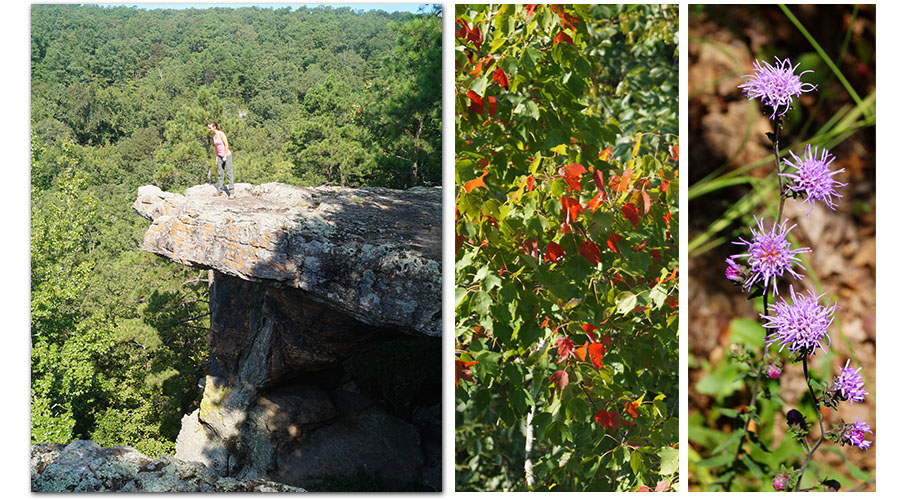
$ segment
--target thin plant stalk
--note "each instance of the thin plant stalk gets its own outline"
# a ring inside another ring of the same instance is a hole
[[[810,395],[813,399],[820,428],[820,436],[813,446],[809,450],[799,471],[797,481],[794,487],[793,491],[798,491],[804,473],[809,463],[812,456],[817,449],[825,441],[825,433],[824,422],[819,405],[819,401],[811,384],[808,367],[808,360],[805,354],[802,359],[805,380],[806,380]]]

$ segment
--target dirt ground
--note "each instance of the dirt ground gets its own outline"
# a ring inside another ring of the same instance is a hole
[[[694,184],[731,158],[728,169],[738,168],[771,154],[771,144],[764,135],[772,129],[768,118],[748,103],[738,89],[742,76],[751,72],[754,58],[760,57],[773,62],[772,54],[794,59],[815,50],[777,6],[726,6],[690,6],[689,11],[689,183]],[[875,440],[869,452],[844,447],[848,459],[863,470],[874,471],[878,435],[875,417],[876,374],[875,289],[876,240],[875,127],[859,129],[830,151],[837,157],[831,168],[847,170],[834,178],[850,184],[839,191],[844,197],[836,213],[818,203],[807,219],[807,207],[792,199],[785,203],[785,213],[801,246],[814,248],[808,256],[811,272],[820,280],[823,291],[836,299],[840,308],[835,315],[844,335],[834,325],[830,331],[836,359],[847,360],[851,353],[863,368],[869,394],[864,404],[841,405],[840,412],[845,421],[855,421],[858,416],[871,424]],[[741,248],[731,244],[739,235],[750,236],[739,219],[722,232],[726,242],[689,260],[689,350],[695,360],[709,360],[714,365],[727,361],[729,325],[733,318],[753,318],[757,315],[743,293],[726,280],[724,259]],[[862,99],[875,90],[875,8],[861,5],[853,25],[843,60],[835,62]],[[853,99],[825,67],[818,91],[800,99],[801,118],[786,133],[782,145],[807,140],[844,106],[854,106]],[[853,16],[853,6],[791,6],[792,10],[832,59],[837,59]],[[691,240],[703,232],[750,188],[744,185],[724,189],[693,199],[688,206],[689,233]],[[693,389],[705,373],[697,362],[689,373],[689,413],[708,413],[714,401]],[[781,396],[787,403],[798,400],[806,389],[801,370],[796,365],[787,368],[781,382]],[[773,175],[774,161],[755,169],[749,174],[761,178]],[[817,453],[816,458],[840,466],[841,460],[832,453]],[[812,115],[812,122],[804,137],[797,137],[802,124]],[[736,395],[734,401],[749,402],[749,391]],[[825,425],[839,421],[833,411]],[[863,490],[874,490],[874,483],[862,486]],[[807,283],[794,283],[805,290]]]

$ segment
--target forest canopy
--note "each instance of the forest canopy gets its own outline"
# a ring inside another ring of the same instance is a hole
[[[206,122],[215,120],[227,134],[234,155],[235,181],[255,184],[275,181],[301,185],[382,186],[396,188],[440,184],[441,8],[418,14],[356,11],[348,8],[222,8],[167,10],[67,5],[34,5],[31,10],[31,240],[32,442],[63,442],[89,438],[104,446],[129,445],[151,456],[173,452],[181,416],[196,407],[200,394],[196,381],[203,376],[209,311],[206,272],[186,268],[139,251],[146,222],[129,209],[140,185],[153,184],[172,192],[216,179],[214,152]]]

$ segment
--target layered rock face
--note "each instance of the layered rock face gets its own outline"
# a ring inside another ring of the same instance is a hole
[[[269,480],[301,487],[381,489],[400,490],[440,490],[440,346],[441,324],[440,228],[440,188],[415,188],[405,191],[383,189],[301,188],[278,184],[250,185],[237,183],[235,198],[217,197],[213,186],[195,186],[179,196],[151,186],[141,187],[133,209],[151,221],[142,249],[187,265],[211,270],[209,364],[200,408],[183,418],[175,458],[203,463],[219,475],[245,480]]]

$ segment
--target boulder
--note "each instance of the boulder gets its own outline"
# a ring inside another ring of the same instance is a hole
[[[67,445],[53,444],[36,444],[31,447],[31,483],[33,492],[302,492],[306,490],[266,480],[255,480],[245,481],[213,474],[203,464],[196,462],[187,462],[165,455],[157,459],[152,459],[129,447],[102,448],[92,441],[75,441]]]

